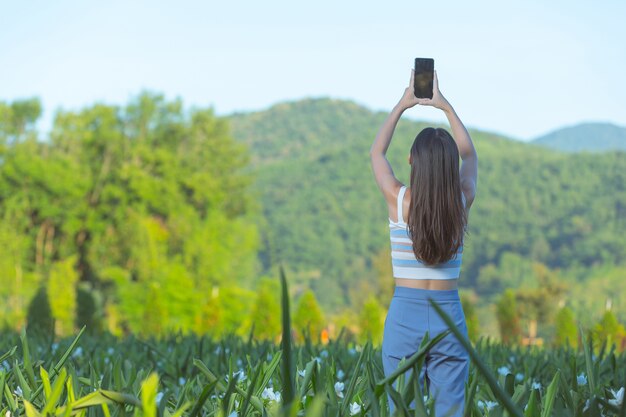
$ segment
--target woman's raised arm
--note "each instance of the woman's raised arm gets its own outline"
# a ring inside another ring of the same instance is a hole
[[[372,167],[377,184],[387,201],[391,202],[395,202],[397,191],[402,185],[395,176],[392,168],[386,157],[386,153],[391,141],[396,126],[403,112],[407,109],[416,105],[418,101],[413,92],[413,86],[414,70],[412,70],[409,85],[405,90],[402,97],[392,110],[378,132],[370,149],[370,156]]]
[[[440,109],[445,113],[451,128],[453,137],[457,145],[462,162],[460,169],[460,175],[461,187],[466,198],[467,202],[467,208],[471,205],[475,197],[477,182],[477,175],[478,159],[477,154],[470,136],[467,130],[451,105],[439,90],[437,74],[435,70],[433,84],[433,99],[422,98],[416,99],[419,105],[429,105]]]

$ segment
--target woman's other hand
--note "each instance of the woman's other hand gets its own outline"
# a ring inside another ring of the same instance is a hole
[[[410,79],[409,86],[406,88],[402,97],[400,100],[399,104],[403,109],[407,109],[412,107],[418,104],[419,99],[415,97],[414,92],[414,69],[412,69]]]
[[[431,106],[445,111],[445,110],[449,109],[450,105],[446,98],[442,95],[439,89],[438,82],[437,73],[435,69],[433,77],[433,95],[432,99],[426,98],[415,98],[418,104]]]

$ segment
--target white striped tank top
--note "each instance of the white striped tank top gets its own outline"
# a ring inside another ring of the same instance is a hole
[[[392,266],[394,278],[446,280],[459,278],[462,259],[463,245],[460,246],[456,254],[449,261],[433,265],[427,265],[416,258],[412,248],[412,241],[409,236],[406,223],[404,221],[402,213],[402,203],[407,186],[402,186],[398,194],[397,203],[397,216],[398,221],[394,222],[389,218]],[[466,198],[462,195],[464,206]]]

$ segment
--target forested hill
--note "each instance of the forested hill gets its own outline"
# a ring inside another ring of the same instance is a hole
[[[327,308],[350,304],[357,305],[371,292],[389,293],[391,281],[386,207],[374,181],[369,162],[369,147],[386,114],[372,112],[352,102],[327,99],[310,99],[273,106],[265,111],[229,116],[234,137],[250,146],[257,191],[260,195],[266,222],[262,231],[265,245],[261,255],[267,268],[282,262],[300,286],[311,285]],[[506,287],[535,286],[540,279],[584,280],[598,268],[623,267],[626,262],[626,156],[623,152],[596,154],[566,154],[481,131],[470,130],[480,159],[478,193],[471,214],[461,279],[462,285],[486,296],[499,293]],[[428,124],[401,119],[389,151],[389,157],[398,177],[406,182],[409,172],[407,153],[416,133]],[[413,116],[420,110],[411,109]]]
[[[534,143],[554,149],[569,152],[579,152],[583,151],[596,152],[604,152],[614,150],[619,150],[626,151],[626,128],[607,123],[585,123],[567,127],[556,130],[533,140]]]

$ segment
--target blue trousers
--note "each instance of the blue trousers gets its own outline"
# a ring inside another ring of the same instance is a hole
[[[427,290],[396,286],[385,321],[382,348],[382,359],[385,376],[391,374],[397,367],[400,360],[405,357],[409,357],[418,351],[421,342],[427,330],[430,339],[449,328],[430,304],[427,298],[432,298],[452,319],[461,332],[467,337],[467,328],[458,290]],[[465,395],[465,387],[469,374],[469,355],[453,334],[449,334],[436,344],[427,354],[418,379],[423,392],[427,392],[434,399],[435,417],[462,417]],[[396,408],[393,400],[388,396],[391,416]],[[405,372],[405,381],[409,380],[412,370]],[[396,386],[397,379],[392,386]],[[410,406],[414,408],[414,401]]]

